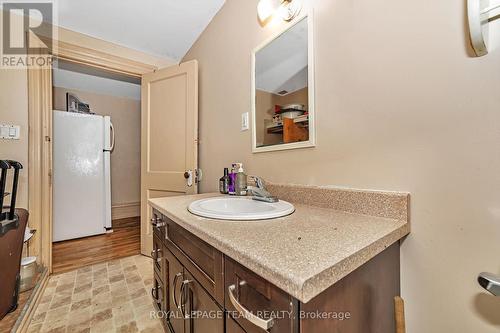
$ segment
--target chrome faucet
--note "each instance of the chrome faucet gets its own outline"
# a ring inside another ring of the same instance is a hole
[[[500,276],[499,276],[489,273],[484,272],[479,274],[478,278],[478,282],[481,286],[492,294],[496,296],[500,296]]]
[[[271,203],[278,202],[278,198],[269,193],[265,187],[264,182],[260,177],[254,176],[249,176],[249,178],[253,180],[255,182],[255,186],[247,186],[247,192],[251,194],[252,195],[252,199]]]

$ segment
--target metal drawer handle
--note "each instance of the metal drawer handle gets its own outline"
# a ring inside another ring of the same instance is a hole
[[[185,294],[185,289],[183,289],[193,281],[191,280],[184,280],[183,282],[182,280],[180,291],[181,296],[180,297],[180,305],[179,309],[184,319],[189,319],[189,314],[187,317],[186,314],[184,311],[186,301],[184,300]]]
[[[241,304],[239,302],[237,298],[235,297],[234,292],[236,290],[236,286],[233,284],[228,287],[229,295],[230,300],[233,305],[240,314],[242,316],[249,321],[260,328],[267,331],[273,327],[274,323],[274,317],[267,320],[261,318],[255,315]],[[241,285],[245,284],[245,280],[239,283]]]
[[[161,286],[157,286],[156,288],[152,288],[151,293],[153,298],[158,305],[159,303],[160,305],[161,301],[158,296],[159,292],[159,291],[161,288]]]
[[[177,309],[180,309],[180,307],[178,303],[176,298],[176,294],[175,292],[178,278],[182,276],[182,273],[180,272],[176,274],[173,281],[172,292],[172,298],[174,305]]]
[[[152,226],[157,228],[164,227],[166,224],[167,223],[163,221],[161,217],[153,217],[152,219],[151,217],[151,222]]]
[[[156,249],[151,251],[151,256],[153,260],[159,263],[163,258],[160,256],[159,258],[158,254],[162,252],[161,249]]]

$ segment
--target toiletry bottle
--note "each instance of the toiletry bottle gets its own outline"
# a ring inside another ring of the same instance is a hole
[[[230,171],[229,175],[228,194],[233,195],[235,195],[235,189],[236,175],[235,164],[232,164],[231,173]]]
[[[236,171],[235,194],[239,196],[246,196],[247,194],[247,176],[244,172],[242,163],[236,163],[237,167]]]
[[[229,192],[229,182],[230,184],[229,173],[228,168],[224,168],[224,176],[220,178],[219,183],[219,189],[220,193],[224,194],[228,194]]]

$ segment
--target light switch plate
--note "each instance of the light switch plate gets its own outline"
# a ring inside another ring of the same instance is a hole
[[[20,134],[20,126],[14,125],[12,125],[0,124],[0,139],[17,140],[19,140]]]
[[[242,112],[241,119],[241,131],[245,131],[249,129],[249,113],[247,112],[243,113]]]

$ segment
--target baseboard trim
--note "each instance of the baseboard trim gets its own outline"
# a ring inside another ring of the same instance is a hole
[[[19,317],[16,323],[11,332],[24,333],[28,331],[29,325],[35,313],[37,307],[42,297],[44,291],[46,287],[49,280],[49,275],[48,271],[45,267],[41,275],[40,280],[35,287]]]
[[[120,204],[112,206],[111,212],[112,218],[112,220],[127,218],[140,216],[140,202],[136,202],[132,203],[128,203]]]

